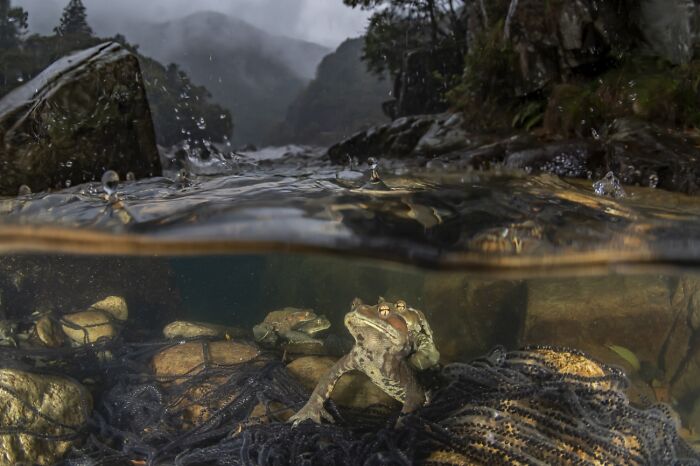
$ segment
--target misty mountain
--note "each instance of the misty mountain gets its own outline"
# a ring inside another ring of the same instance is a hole
[[[295,100],[288,110],[284,124],[278,128],[274,142],[279,143],[290,142],[325,145],[334,143],[370,126],[387,122],[389,118],[382,112],[382,103],[389,100],[392,83],[388,77],[382,79],[376,75],[368,72],[366,64],[362,59],[364,44],[364,38],[347,39],[337,50],[323,59],[318,68],[316,77]]]
[[[154,58],[163,63],[177,63],[191,78],[193,83],[206,86],[213,96],[213,100],[231,111],[235,120],[234,141],[238,144],[252,143],[261,144],[266,143],[273,127],[283,120],[289,106],[305,87],[319,62],[330,51],[323,46],[286,37],[272,35],[245,22],[220,13],[200,12],[179,19],[163,23],[131,22],[122,32],[131,43],[139,44],[141,53]]]

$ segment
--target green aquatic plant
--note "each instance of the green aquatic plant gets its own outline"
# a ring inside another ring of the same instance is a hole
[[[622,346],[616,345],[608,345],[607,347],[612,351],[629,363],[635,371],[639,371],[641,367],[641,364],[637,356],[630,350]]]

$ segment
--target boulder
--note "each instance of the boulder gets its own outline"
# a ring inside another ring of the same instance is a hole
[[[0,431],[17,429],[17,433],[0,435],[0,466],[13,466],[21,464],[51,465],[57,463],[79,438],[80,431],[86,424],[92,408],[92,400],[86,389],[73,380],[52,375],[30,373],[12,369],[0,369],[0,384],[3,388],[0,392]],[[56,439],[45,438],[50,436],[64,437]]]
[[[259,349],[252,344],[225,340],[210,342],[188,342],[171,346],[163,350],[154,356],[152,363],[154,373],[159,379],[181,381],[192,375],[197,374],[208,363],[216,365],[225,366],[244,363],[252,360],[260,354]]]
[[[527,285],[527,311],[523,331],[523,343],[565,346],[580,349],[603,361],[619,364],[622,358],[610,347],[622,347],[632,352],[643,365],[657,371],[658,359],[664,348],[665,340],[674,323],[669,284],[665,278],[656,276],[611,276],[596,278],[590,277],[582,278],[538,279],[529,281]]]
[[[61,328],[68,338],[77,345],[83,345],[97,342],[100,338],[112,339],[118,334],[117,329],[110,314],[97,310],[88,310],[63,316]]]
[[[424,282],[422,292],[428,319],[434,334],[434,339],[444,361],[464,361],[485,354],[496,345],[511,347],[518,347],[521,327],[525,319],[526,303],[526,288],[523,282],[506,280],[500,281],[477,280],[459,273],[443,273],[428,274]]]
[[[334,401],[342,406],[353,408],[362,409],[375,405],[382,405],[390,407],[397,407],[398,403],[392,398],[371,382],[367,376],[360,372],[353,371],[343,375],[337,383],[330,397]],[[287,369],[311,392],[324,374],[332,367],[336,360],[330,357],[308,356],[296,359],[287,365]]]
[[[462,117],[455,114],[443,113],[444,114],[411,116],[399,118],[390,123],[373,127],[355,134],[328,149],[327,155],[333,162],[347,165],[349,158],[357,159],[363,161],[370,157],[404,157],[414,155],[428,155],[433,156],[454,150],[463,149],[473,144],[462,129],[463,121]]]
[[[241,329],[237,328],[207,323],[186,321],[174,321],[163,328],[163,335],[168,339],[208,337],[226,338],[239,337],[244,336],[245,332]]]
[[[61,328],[68,338],[78,345],[93,343],[97,342],[100,338],[112,339],[117,335],[119,327],[128,319],[128,308],[124,298],[117,296],[110,296],[93,304],[85,311],[63,315]],[[51,343],[56,343],[55,335],[51,335],[51,330],[47,323],[40,320],[42,328],[37,324],[36,330],[41,341],[50,346]]]
[[[0,100],[0,163],[3,167],[3,175],[0,179],[0,194],[16,195],[20,185],[27,185],[35,192],[99,179],[106,169],[117,170],[123,177],[131,170],[138,178],[160,175],[161,169],[151,115],[137,58],[117,43],[105,43],[58,60],[32,80]]]

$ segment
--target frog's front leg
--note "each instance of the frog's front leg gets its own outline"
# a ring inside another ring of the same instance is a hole
[[[288,422],[293,422],[294,426],[307,419],[320,423],[322,418],[332,423],[334,418],[324,409],[324,403],[328,399],[340,377],[345,373],[355,369],[355,365],[351,353],[338,360],[329,370],[317,384],[310,398],[301,410],[290,418]]]

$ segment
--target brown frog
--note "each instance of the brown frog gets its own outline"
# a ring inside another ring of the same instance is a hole
[[[273,345],[280,339],[293,343],[316,343],[321,344],[320,340],[315,339],[314,336],[330,327],[330,322],[323,316],[317,316],[312,309],[301,309],[289,307],[279,310],[270,312],[266,317],[263,322],[253,327],[253,333],[256,340],[261,343]]]
[[[375,385],[403,404],[402,414],[411,412],[424,404],[426,396],[415,375],[414,370],[409,360],[419,347],[428,356],[419,358],[422,363],[440,357],[431,340],[430,344],[417,342],[416,337],[422,334],[432,336],[426,323],[427,334],[422,333],[421,315],[401,301],[394,303],[383,301],[373,306],[363,304],[361,300],[355,298],[350,312],[345,316],[345,325],[355,339],[355,344],[350,352],[335,363],[328,372],[322,377],[305,406],[289,420],[296,425],[308,419],[320,424],[321,418],[333,423],[331,415],[324,409],[324,404],[339,379],[344,373],[354,370],[360,371],[367,375]],[[434,348],[434,354],[428,347]]]

